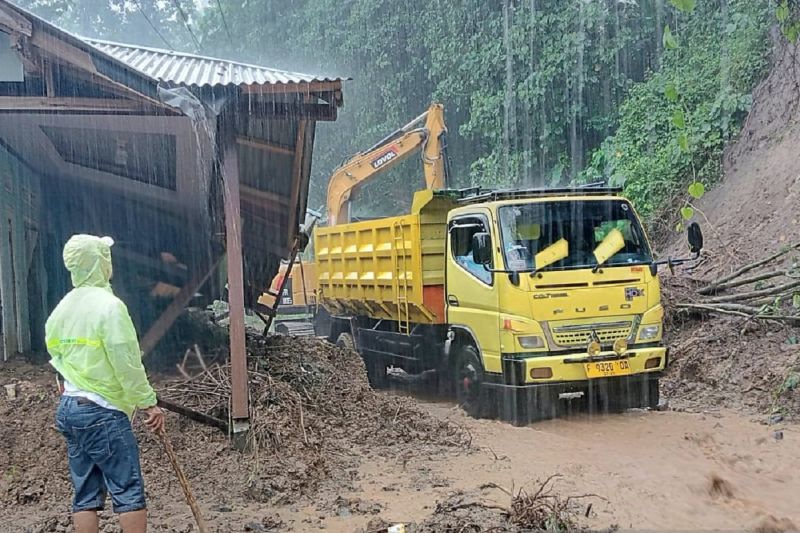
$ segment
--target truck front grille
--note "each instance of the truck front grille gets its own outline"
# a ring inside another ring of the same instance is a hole
[[[606,345],[612,344],[619,339],[626,339],[630,337],[632,326],[632,322],[616,322],[614,323],[598,324],[576,325],[557,327],[553,328],[553,340],[557,345],[567,347],[581,346],[585,345],[590,341],[592,331],[596,332],[601,344]]]

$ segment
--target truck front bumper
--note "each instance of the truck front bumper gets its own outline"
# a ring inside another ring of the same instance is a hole
[[[486,390],[495,393],[487,395],[487,400],[495,403],[495,410],[501,418],[517,424],[525,424],[532,421],[556,417],[574,410],[587,412],[591,414],[620,411],[629,408],[652,406],[658,401],[658,382],[667,364],[668,350],[661,346],[635,347],[621,356],[612,352],[603,352],[591,358],[587,353],[549,355],[536,357],[507,356],[503,358],[503,374],[486,373],[482,385]],[[628,362],[630,373],[625,375],[591,378],[587,376],[586,364],[623,360]],[[531,369],[551,368],[553,375],[551,379],[531,380]]]
[[[603,351],[594,356],[589,356],[587,352],[535,354],[502,354],[502,374],[486,373],[487,384],[501,386],[524,387],[535,388],[553,386],[561,386],[572,383],[582,383],[584,387],[587,382],[605,379],[628,378],[635,376],[660,374],[668,364],[668,349],[659,345],[634,346],[621,355],[611,351]],[[597,363],[611,363],[624,361],[628,368],[626,375],[591,378],[586,366]]]
[[[619,412],[631,408],[654,407],[658,400],[658,381],[662,374],[660,371],[624,376],[577,381],[520,385],[512,385],[488,381],[483,382],[482,386],[485,390],[484,400],[493,403],[492,411],[501,419],[520,425],[573,413],[585,413],[592,415]]]

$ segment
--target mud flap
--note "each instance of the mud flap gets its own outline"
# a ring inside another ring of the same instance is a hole
[[[498,390],[498,410],[499,418],[516,426],[523,426],[533,422],[554,418],[558,415],[558,398],[553,390],[545,387],[509,387]]]
[[[636,408],[655,408],[659,401],[659,377],[646,374],[640,374],[616,379],[590,382],[590,412],[605,413],[613,413]]]

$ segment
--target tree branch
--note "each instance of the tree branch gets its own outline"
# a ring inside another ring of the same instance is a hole
[[[799,242],[784,248],[770,256],[762,260],[743,266],[731,274],[723,277],[708,287],[715,287],[726,283],[754,269],[769,263],[791,251],[800,248],[800,242]]]
[[[774,295],[793,289],[800,286],[800,280],[798,280],[774,287],[766,289],[742,293],[723,296],[718,297],[707,300],[708,303],[720,303],[729,302],[744,301],[755,298]]]
[[[777,277],[786,274],[782,271],[773,271],[757,275],[740,279],[726,283],[717,282],[701,288],[697,292],[701,295],[715,295],[725,290]]]

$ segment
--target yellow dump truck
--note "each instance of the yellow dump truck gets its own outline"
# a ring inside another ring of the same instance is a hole
[[[387,385],[387,367],[397,367],[412,375],[432,370],[455,389],[459,402],[473,416],[501,416],[520,423],[553,416],[569,401],[586,401],[592,409],[606,410],[655,406],[659,399],[659,379],[667,363],[668,349],[662,344],[663,315],[657,271],[660,264],[675,264],[689,259],[656,261],[635,210],[616,188],[589,187],[572,189],[498,191],[472,190],[425,190],[416,192],[410,214],[317,228],[314,234],[318,281],[317,301],[332,314],[330,340],[354,348],[363,356],[371,383],[377,388]],[[702,245],[702,233],[692,224],[688,238],[696,258]]]

